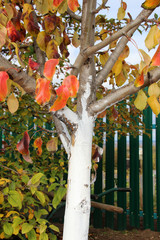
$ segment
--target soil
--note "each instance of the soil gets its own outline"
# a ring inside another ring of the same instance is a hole
[[[127,240],[160,240],[160,232],[157,232],[149,230],[150,229],[144,230],[139,230],[135,229],[133,230],[117,231],[109,229],[110,228],[96,229],[90,226],[89,236],[89,240]],[[58,225],[58,226],[60,230],[60,234],[57,236],[58,240],[62,240],[62,230],[63,226],[59,224]]]

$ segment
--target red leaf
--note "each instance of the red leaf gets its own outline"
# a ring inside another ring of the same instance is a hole
[[[57,8],[64,0],[53,0],[53,7]]]
[[[75,77],[77,76],[71,75],[70,75],[64,79],[62,85],[66,86],[68,88],[70,95],[70,97],[75,97],[78,91],[79,87],[79,82],[77,78]]]
[[[74,12],[77,11],[77,10],[79,6],[78,0],[67,0],[68,6],[70,9],[70,10]]]
[[[59,63],[59,59],[51,59],[49,60],[45,63],[45,64],[43,73],[46,78],[50,80],[52,80],[52,78],[54,74],[56,69],[56,65]]]
[[[30,138],[27,131],[23,133],[25,134],[24,135],[22,139],[17,145],[18,146],[16,146],[18,151],[23,155],[28,155],[29,153],[29,148]]]
[[[144,83],[144,77],[143,70],[142,72],[136,79],[134,83],[135,87],[139,87],[143,85]]]
[[[36,87],[36,96],[35,98],[38,104],[40,104],[40,105],[45,103],[48,102],[49,102],[51,96],[50,85],[50,81],[44,78],[39,78],[38,80],[37,78]]]
[[[8,92],[7,85],[7,81],[9,78],[8,74],[4,71],[0,71],[0,101],[4,101],[7,95],[7,90]]]
[[[12,42],[20,41],[21,40],[21,36],[19,32],[17,31],[15,27],[11,21],[8,21],[6,28],[7,28],[7,34],[9,38],[9,40],[10,38]]]
[[[58,96],[58,97],[51,108],[50,107],[50,111],[56,111],[61,109],[65,107],[68,99],[70,97],[70,93],[67,87],[63,85],[61,85],[56,91],[56,92]]]
[[[160,66],[160,45],[159,45],[156,52],[155,53],[151,61],[151,64],[149,65],[154,66]]]
[[[33,70],[38,70],[38,69],[40,65],[40,64],[34,61],[30,58],[29,59],[29,67]]]

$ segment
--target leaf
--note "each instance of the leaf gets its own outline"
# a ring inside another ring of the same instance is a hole
[[[58,52],[58,47],[57,49],[58,45],[57,42],[54,40],[50,40],[47,45],[46,52],[46,56],[47,54],[48,59],[59,59],[60,56]]]
[[[48,226],[50,227],[48,228],[50,228],[54,231],[58,232],[59,233],[60,232],[58,227],[52,224]]]
[[[22,207],[22,203],[20,194],[16,191],[14,190],[10,190],[9,193],[8,198],[8,202],[14,207],[18,207],[20,210]]]
[[[120,74],[115,77],[117,87],[118,86],[119,87],[123,85],[126,81],[127,80],[123,73],[123,71],[121,71]]]
[[[77,48],[78,46],[79,48],[80,43],[79,36],[77,32],[75,30],[72,40],[72,45]]]
[[[45,31],[40,31],[42,32],[39,32],[37,36],[36,41],[39,47],[42,51],[46,51],[46,48],[48,43],[51,39],[52,38],[48,35],[47,35]]]
[[[150,50],[153,48],[155,48],[155,46],[159,44],[160,38],[160,30],[157,25],[155,25],[151,27],[149,32],[145,40],[145,44],[149,51]]]
[[[45,103],[50,101],[51,94],[50,85],[50,80],[43,78],[38,78],[36,82],[36,96],[35,98],[38,104],[43,105],[41,104],[45,104]]]
[[[135,87],[139,87],[143,85],[144,83],[144,75],[143,70],[142,72],[136,79],[134,83]]]
[[[64,14],[67,10],[68,7],[67,0],[63,0],[63,1],[58,8],[58,13],[60,14]]]
[[[50,5],[49,7],[49,2],[47,1],[40,1],[38,0],[35,2],[37,10],[42,14],[44,15],[48,13],[49,11]]]
[[[43,206],[45,202],[45,197],[43,193],[44,192],[36,191],[35,194]]]
[[[7,222],[5,224],[4,222],[3,229],[4,233],[8,235],[9,236],[10,236],[14,233],[13,232],[12,224]]]
[[[78,9],[79,5],[78,0],[67,0],[68,6],[69,7],[71,11],[76,12]]]
[[[151,63],[150,65],[153,66],[160,66],[160,44],[157,49],[157,50],[152,58]]]
[[[64,86],[68,88],[70,95],[70,97],[75,97],[78,91],[79,87],[79,82],[77,78],[75,77],[77,76],[71,75],[67,76],[63,81],[62,86]],[[58,96],[58,93],[57,94]]]
[[[117,17],[119,21],[123,20],[125,16],[125,11],[123,7],[120,7],[118,10]]]
[[[19,102],[15,96],[13,92],[8,98],[7,101],[8,110],[13,114],[14,113],[18,110],[19,106]]]
[[[123,50],[118,59],[122,61],[129,56],[130,51],[128,46],[125,46],[124,50]]]
[[[53,152],[57,151],[58,147],[58,137],[54,137],[54,138],[48,141],[46,145],[46,147],[49,152]]]
[[[121,60],[117,60],[112,69],[113,74],[115,74],[115,77],[119,75],[121,73],[122,69],[122,61]]]
[[[33,184],[33,185],[39,182],[39,181],[44,174],[42,173],[38,173],[34,175],[31,179],[31,184]]]
[[[38,156],[41,156],[42,152],[42,147],[41,147],[43,142],[42,141],[41,137],[39,137],[35,139],[34,144],[34,148],[38,148],[37,153]]]
[[[148,93],[150,97],[151,96],[154,95],[158,98],[160,94],[160,89],[157,83],[154,83],[150,85],[148,89]]]
[[[8,21],[6,28],[7,30],[7,34],[9,38],[12,42],[20,41],[21,37],[20,34],[16,29],[13,23],[11,22],[13,21]]]
[[[22,139],[17,145],[17,150],[23,155],[28,155],[29,153],[29,148],[30,138],[27,131],[26,132],[25,131]]]
[[[0,49],[6,42],[7,30],[4,26],[0,26]]]
[[[7,85],[7,81],[9,78],[8,74],[4,71],[0,71],[0,101],[4,101],[7,95],[8,90]]]
[[[160,3],[160,0],[146,0],[142,5],[143,8],[148,9],[153,9],[157,7]]]
[[[140,110],[142,110],[140,111],[144,110],[147,104],[147,97],[145,93],[144,94],[143,90],[140,90],[138,93],[138,94],[134,102],[135,107]]]
[[[50,111],[56,111],[61,109],[65,107],[68,99],[70,97],[70,93],[68,89],[65,85],[63,85],[59,87],[56,91],[56,92],[58,96],[58,97],[52,106],[51,105]]]
[[[59,6],[63,1],[64,0],[53,0],[53,8],[58,8]]]
[[[109,55],[107,51],[100,54],[100,61],[102,65],[103,67],[107,61],[109,57]]]
[[[40,64],[34,61],[30,58],[29,59],[29,63],[28,61],[29,67],[33,70],[38,70],[40,66]]]
[[[33,229],[27,233],[28,240],[36,240],[37,238],[36,237],[36,233],[34,229]]]
[[[151,60],[150,56],[144,51],[145,50],[139,49],[139,51],[141,54],[145,63],[145,65],[149,65],[151,61]]]
[[[27,223],[23,223],[22,226],[22,234],[25,234],[31,231],[32,230],[34,226],[31,224]]]
[[[4,201],[4,196],[2,192],[0,190],[0,203],[1,205]]]
[[[11,216],[12,214],[16,215],[15,214],[19,215],[20,214],[16,211],[9,211],[6,215],[5,217],[7,218]]]
[[[67,189],[61,186],[62,187],[59,187],[57,191],[55,193],[52,203],[53,207],[56,208],[59,204],[65,195],[67,190]]]
[[[10,43],[15,47],[16,56],[17,54],[17,59],[20,65],[24,68],[25,68],[25,65],[21,59],[19,52],[19,49],[17,43],[13,42]]]
[[[56,65],[59,63],[59,59],[51,59],[49,60],[45,63],[45,64],[43,73],[45,77],[49,80],[52,80],[52,78],[54,74],[56,69]]]
[[[44,232],[41,234],[40,235],[39,240],[48,240],[48,234]]]
[[[156,96],[154,95],[153,95],[149,97],[147,101],[153,112],[156,116],[160,113],[160,103],[158,101]]]
[[[47,15],[46,17],[45,15],[44,22],[45,32],[48,34],[54,33],[52,32],[56,29],[56,25],[57,19],[56,15]]]

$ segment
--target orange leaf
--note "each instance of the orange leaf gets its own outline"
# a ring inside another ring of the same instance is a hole
[[[77,78],[75,77],[77,76],[71,75],[70,75],[64,79],[62,85],[66,86],[68,88],[70,95],[70,97],[72,97],[76,96],[77,93],[79,88],[79,82]]]
[[[50,80],[52,80],[52,78],[54,74],[56,69],[56,65],[59,63],[59,59],[51,59],[49,60],[45,63],[45,64],[43,73],[46,78]]]
[[[24,132],[24,135],[22,139],[17,145],[18,146],[16,146],[18,151],[23,155],[28,155],[29,153],[29,148],[30,138],[28,132],[26,132],[28,131]]]
[[[142,5],[143,8],[148,9],[153,9],[157,7],[160,3],[160,0],[146,0]]]
[[[34,61],[30,58],[29,59],[29,67],[33,70],[38,70],[38,69],[40,65],[40,64]]]
[[[35,98],[38,104],[43,104],[47,102],[49,102],[51,96],[50,85],[50,81],[44,78],[39,78],[38,80],[37,78],[36,89],[36,96]]]
[[[37,137],[39,138],[35,139],[34,143],[34,147],[37,148],[38,148],[37,153],[37,155],[41,156],[42,152],[42,146],[41,148],[42,144],[42,140],[41,137]]]
[[[4,101],[5,97],[6,98],[8,90],[7,87],[7,81],[9,78],[8,74],[4,71],[0,71],[0,101]]]
[[[70,10],[74,12],[77,11],[77,10],[79,6],[78,0],[67,0],[68,6],[70,9]]]
[[[65,107],[66,104],[69,97],[70,97],[70,93],[67,87],[63,85],[61,85],[56,91],[56,92],[58,96],[58,97],[51,108],[50,107],[50,111],[56,111],[61,109]]]
[[[134,83],[135,87],[139,87],[143,85],[144,83],[144,77],[143,70],[142,72],[136,79]]]
[[[159,45],[156,52],[155,53],[151,61],[151,64],[149,65],[154,66],[160,66],[160,45]]]
[[[64,0],[53,0],[53,7],[57,8]]]

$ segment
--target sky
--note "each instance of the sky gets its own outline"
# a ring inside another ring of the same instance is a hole
[[[140,12],[142,10],[141,5],[144,1],[145,0],[124,0],[126,3],[127,4],[127,8],[126,12],[129,12],[131,15],[134,20]],[[116,18],[117,16],[118,8],[120,7],[121,1],[122,0],[108,0],[107,6],[111,6],[109,10],[106,9],[101,11],[100,13],[102,14],[106,14],[109,19],[112,18]],[[147,35],[147,32],[143,32],[142,36],[138,31],[133,35],[133,39],[137,44],[139,49],[143,49],[145,51],[152,57],[156,50],[152,50],[149,52],[145,45],[144,41]],[[133,44],[134,43],[129,42],[128,45],[130,49],[130,56],[126,59],[128,63],[133,64],[140,63],[140,57],[136,48]],[[75,49],[70,49],[70,54],[71,62],[73,65],[76,56],[77,56],[79,51],[78,50],[78,49],[73,48]],[[153,18],[154,13],[159,13],[159,10],[160,8],[157,8],[152,15]],[[83,0],[79,0],[80,5],[82,1]],[[103,1],[99,0],[97,1],[100,3]],[[126,16],[127,18],[127,13]]]

